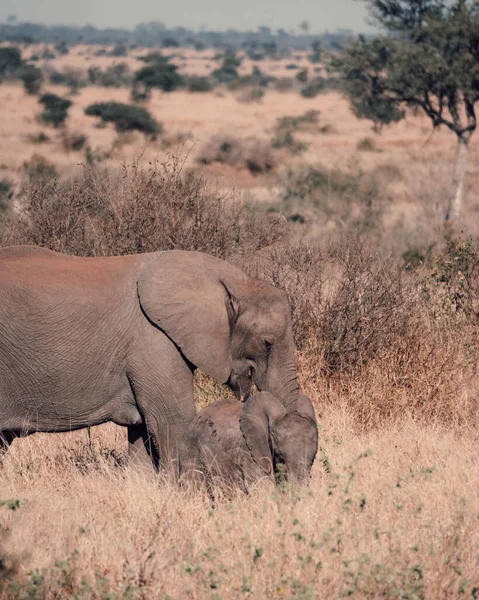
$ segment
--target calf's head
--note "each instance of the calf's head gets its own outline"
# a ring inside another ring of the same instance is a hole
[[[274,474],[277,482],[284,478],[292,482],[301,483],[308,479],[318,448],[318,437],[316,417],[311,402],[307,396],[300,392],[297,404],[289,411],[273,396],[267,392],[260,392],[247,399],[240,417],[240,427],[247,446],[255,462],[259,465],[266,475]]]

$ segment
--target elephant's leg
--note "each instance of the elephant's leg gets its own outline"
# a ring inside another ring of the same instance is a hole
[[[128,427],[129,459],[129,464],[134,468],[142,471],[146,473],[153,472],[153,467],[158,468],[158,455],[152,439],[147,430],[146,425],[142,424],[141,425],[131,426]]]
[[[158,466],[162,473],[176,481],[178,480],[180,468],[180,459],[179,454],[180,442],[185,431],[187,423],[180,418],[176,419],[170,417],[167,421],[164,417],[149,419],[147,414],[146,416],[147,428],[150,433],[152,438],[154,437],[156,441],[155,450],[157,450]]]
[[[196,416],[193,393],[192,377],[190,373],[190,381],[191,387],[180,378],[177,379],[173,389],[161,389],[160,393],[149,395],[138,394],[137,401],[145,420],[147,430],[152,443],[152,448],[157,451],[158,466],[161,471],[175,480],[179,478],[180,461],[179,457],[181,441],[190,422]],[[140,442],[132,438],[136,448]],[[182,391],[181,386],[182,381],[185,385]]]
[[[152,446],[158,453],[158,466],[162,472],[169,473],[177,480],[179,475],[179,445],[191,420],[196,416],[193,389],[193,372],[172,342],[160,332],[152,328],[143,332],[141,351],[132,355],[129,367],[129,377],[137,408],[143,419],[152,442]],[[142,453],[140,434],[143,439],[143,446],[148,437],[141,429],[131,430],[130,443],[133,447],[132,452],[138,452],[138,458]]]

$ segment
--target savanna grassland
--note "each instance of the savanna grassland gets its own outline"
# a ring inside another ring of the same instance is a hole
[[[266,485],[212,506],[207,498],[127,470],[126,432],[110,424],[87,431],[20,438],[0,461],[0,598],[4,599],[312,598],[475,598],[479,596],[478,320],[479,303],[478,268],[479,153],[473,137],[466,183],[466,207],[456,234],[446,239],[442,227],[443,209],[449,189],[455,146],[454,136],[440,130],[431,135],[429,120],[414,114],[376,136],[367,121],[356,120],[338,91],[325,91],[311,98],[302,97],[291,63],[314,72],[304,52],[293,58],[258,62],[261,71],[276,78],[258,94],[256,85],[219,85],[209,92],[155,91],[144,105],[163,127],[153,139],[138,132],[120,132],[83,113],[88,104],[109,100],[129,103],[130,87],[70,86],[43,83],[43,87],[73,101],[65,127],[55,129],[39,121],[39,101],[14,80],[0,84],[0,181],[9,183],[0,224],[0,245],[31,243],[74,254],[95,256],[178,248],[207,251],[286,289],[292,303],[300,384],[312,399],[319,417],[320,448],[307,489],[274,489]],[[125,57],[95,56],[99,48],[76,45],[67,55],[48,60],[51,69],[72,71],[81,81],[89,67],[124,62],[131,71],[139,67],[136,50]],[[219,65],[213,51],[168,50],[182,74],[206,75]],[[196,400],[200,407],[230,392],[199,373],[196,378]],[[248,75],[255,63],[244,58],[238,70]],[[70,141],[80,134],[86,138],[80,148]]]

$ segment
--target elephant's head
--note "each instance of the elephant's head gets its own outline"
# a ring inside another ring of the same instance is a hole
[[[264,282],[247,277],[243,272],[224,261],[199,252],[170,251],[161,253],[148,265],[138,281],[138,294],[142,309],[150,321],[162,329],[177,346],[188,361],[222,383],[227,383],[238,397],[247,398],[253,379],[258,389],[270,392],[288,408],[296,407],[298,399],[298,387],[294,356],[294,344],[289,302],[284,292]]]
[[[288,412],[284,406],[269,393],[259,393],[250,397],[245,403],[240,420],[240,426],[246,443],[255,461],[267,475],[274,473],[277,481],[285,478],[291,481],[300,483],[308,479],[318,448],[318,437],[315,413],[309,398],[303,394],[299,394],[297,409]]]

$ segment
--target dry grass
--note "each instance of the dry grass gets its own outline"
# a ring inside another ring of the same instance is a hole
[[[232,502],[219,502],[213,511],[204,497],[173,489],[166,484],[143,480],[115,465],[118,452],[124,453],[124,438],[113,425],[93,430],[90,442],[85,432],[59,436],[39,436],[17,441],[2,466],[2,499],[10,502],[0,509],[3,551],[8,555],[0,582],[1,598],[284,598],[436,598],[475,597],[479,583],[478,547],[479,543],[477,480],[477,433],[466,429],[459,437],[447,428],[420,426],[412,421],[364,435],[357,435],[351,416],[339,405],[324,412],[321,421],[321,456],[315,464],[309,489],[277,491],[260,487],[247,497],[239,496]]]

